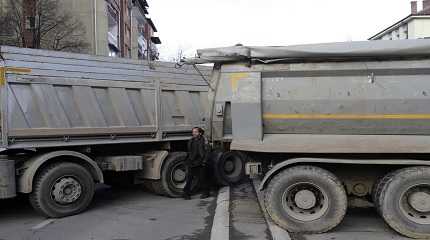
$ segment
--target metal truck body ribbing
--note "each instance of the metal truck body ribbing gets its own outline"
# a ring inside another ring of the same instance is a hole
[[[150,64],[146,62],[48,51],[2,47],[3,65],[5,72],[2,82],[2,147],[8,149],[67,146],[155,141],[179,140],[188,138],[191,126],[204,126],[207,99],[207,85],[199,74],[191,67],[176,69],[173,63],[154,62]],[[204,72],[207,76],[211,72],[205,68]]]

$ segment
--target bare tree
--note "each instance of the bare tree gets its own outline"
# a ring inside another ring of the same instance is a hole
[[[1,30],[0,31],[0,44],[12,45],[22,47],[29,47],[65,51],[82,52],[88,48],[88,43],[84,41],[85,31],[85,26],[60,5],[60,0],[6,0],[6,12],[1,14],[0,21]],[[32,10],[29,14],[29,9]]]
[[[184,58],[185,58],[184,52],[183,49],[179,48],[177,51],[176,56],[175,56],[171,59],[173,62],[177,62],[178,63]]]

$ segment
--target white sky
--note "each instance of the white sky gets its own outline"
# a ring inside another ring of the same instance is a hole
[[[186,56],[193,56],[198,48],[229,46],[239,43],[246,45],[285,45],[324,42],[365,40],[394,23],[410,14],[410,0],[148,0],[150,15],[157,27],[159,35],[163,43],[160,47],[161,59],[170,60],[175,57],[179,49],[183,50]]]

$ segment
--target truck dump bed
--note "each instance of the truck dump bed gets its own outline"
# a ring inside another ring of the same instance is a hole
[[[2,58],[0,62],[1,72],[1,128],[3,148],[20,148],[65,146],[179,140],[188,138],[192,126],[203,126],[206,120],[207,98],[208,87],[200,74],[191,65],[176,69],[174,63],[141,61],[40,50],[25,49],[10,47],[1,47]],[[211,68],[200,67],[202,73],[207,76],[211,74]]]
[[[430,40],[410,40],[408,41],[389,41],[355,42],[278,47],[252,47],[240,46],[225,48],[198,50],[199,58],[190,61],[199,62],[216,62],[219,66],[213,76],[218,76],[212,86],[217,86],[214,115],[214,135],[216,139],[232,139],[231,149],[238,150],[272,152],[321,153],[430,153]]]

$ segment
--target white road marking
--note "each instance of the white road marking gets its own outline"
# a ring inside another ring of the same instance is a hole
[[[259,179],[254,179],[253,182],[254,188],[256,192],[260,206],[265,218],[272,236],[273,240],[291,240],[289,233],[274,223],[270,217],[265,210],[264,203],[264,199],[263,192],[258,190],[259,189],[260,181]]]
[[[52,223],[56,220],[54,219],[45,219],[47,220],[43,221],[40,223],[32,227],[31,230],[39,230]]]
[[[230,194],[230,187],[224,187],[219,190],[217,200],[217,204],[215,214],[211,231],[211,235],[210,240],[229,240],[229,229],[230,227],[229,222],[229,218],[230,212],[229,214]]]

